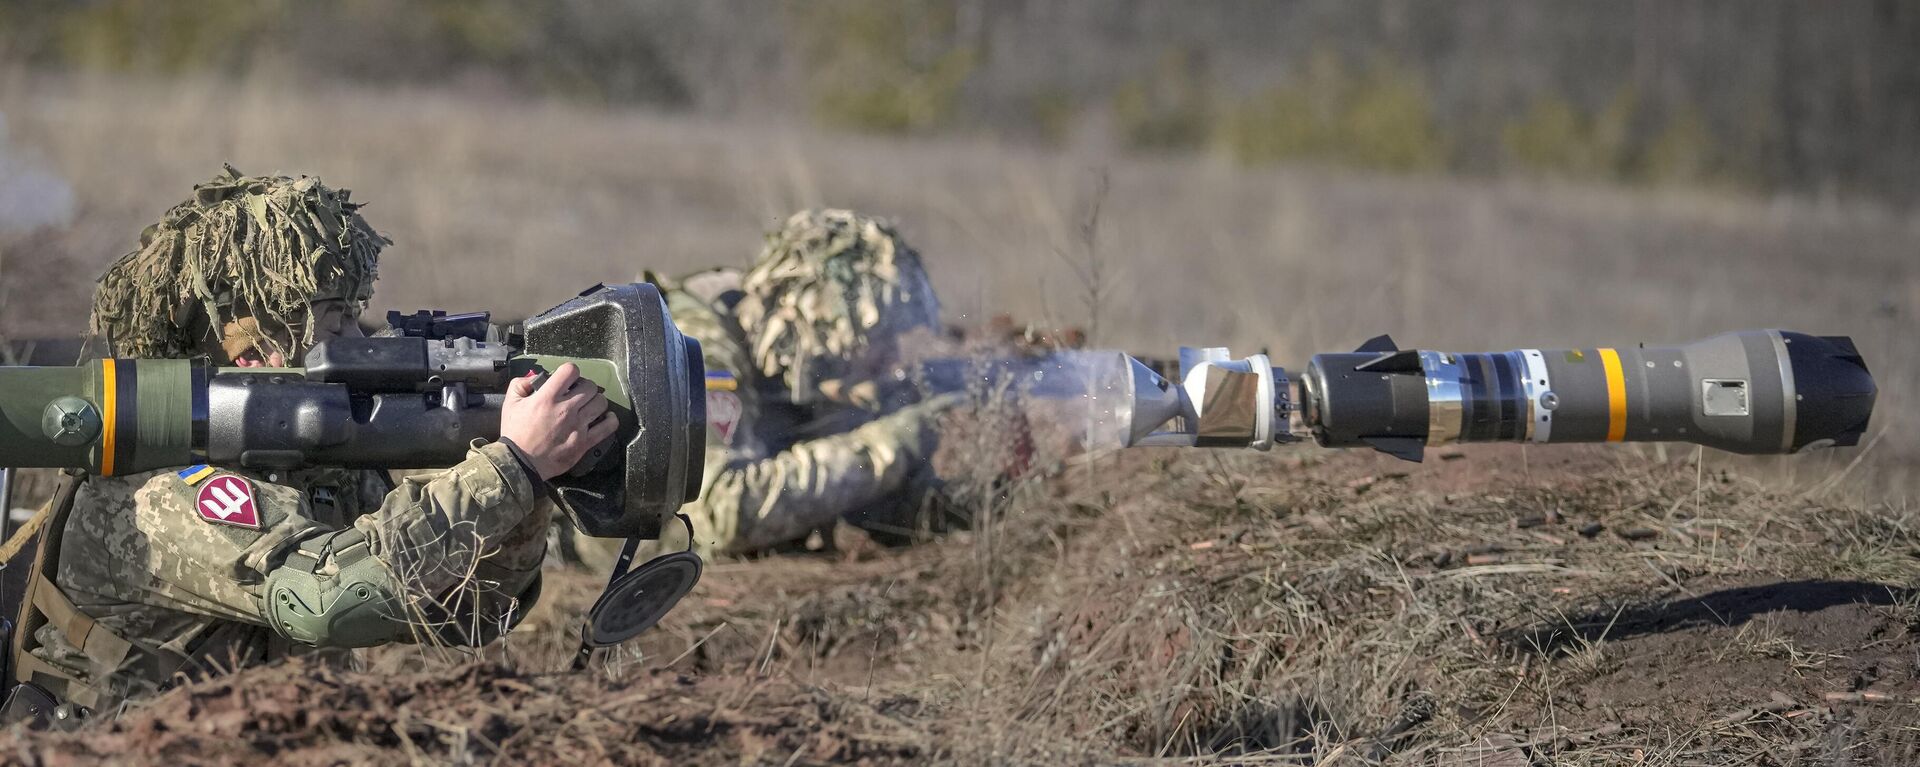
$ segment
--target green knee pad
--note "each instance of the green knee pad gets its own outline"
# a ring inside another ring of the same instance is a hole
[[[294,642],[319,647],[369,647],[401,640],[411,635],[400,597],[403,589],[386,564],[371,555],[365,537],[355,529],[304,541],[282,566],[273,570],[265,581],[265,613],[271,628]],[[335,567],[323,567],[331,560]]]

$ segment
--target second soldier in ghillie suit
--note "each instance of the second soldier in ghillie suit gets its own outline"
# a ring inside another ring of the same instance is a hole
[[[8,713],[20,718],[19,697],[51,696],[66,719],[107,711],[187,677],[201,676],[312,648],[351,648],[396,642],[485,643],[512,625],[536,596],[551,511],[541,487],[593,444],[570,445],[612,431],[604,398],[557,375],[541,390],[516,382],[503,409],[500,441],[474,444],[464,461],[447,471],[407,478],[392,487],[382,473],[333,469],[264,473],[193,466],[123,476],[70,478],[57,499],[22,531],[39,539],[11,651],[13,682],[21,683]],[[117,356],[160,358],[210,357],[222,365],[280,364],[326,338],[358,334],[355,320],[372,292],[384,239],[367,224],[345,190],[332,190],[313,177],[245,176],[229,168],[143,233],[139,248],[115,262],[100,280],[93,324]]]
[[[709,375],[707,455],[701,498],[681,509],[693,520],[693,548],[703,555],[752,553],[792,546],[846,518],[892,540],[905,538],[928,498],[941,413],[954,401],[945,397],[891,409],[876,386],[895,365],[902,340],[940,331],[939,304],[917,253],[885,222],[844,209],[797,212],[771,234],[750,270],[710,270],[675,281],[648,274],[662,289],[678,328],[701,342]],[[575,537],[586,564],[604,570],[615,550],[606,542]]]

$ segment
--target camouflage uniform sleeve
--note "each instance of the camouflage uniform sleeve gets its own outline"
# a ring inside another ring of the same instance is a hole
[[[477,445],[464,462],[443,473],[406,478],[386,497],[380,510],[363,516],[354,523],[372,543],[372,552],[398,576],[409,592],[403,597],[414,607],[448,608],[449,613],[506,616],[530,608],[546,549],[552,505],[537,496],[526,468],[504,443]]]
[[[917,469],[929,460],[937,443],[937,414],[946,407],[946,402],[927,402],[895,412],[846,433],[797,443],[788,449],[760,459],[743,459],[724,449],[709,449],[703,498],[684,509],[695,521],[697,549],[737,554],[803,538],[810,530],[829,524],[845,513],[876,501],[904,487]]]
[[[198,487],[165,470],[145,477],[89,481],[70,521],[61,559],[60,582],[80,604],[138,603],[216,618],[265,625],[262,600],[265,581],[295,551],[311,541],[348,532],[316,520],[304,491],[245,472],[219,472],[208,483],[230,474],[250,483],[258,526],[215,523],[196,510]],[[404,583],[408,600],[442,599],[462,587],[482,587],[487,599],[514,601],[534,584],[544,552],[549,505],[536,499],[528,476],[506,445],[492,444],[475,448],[464,462],[445,472],[407,479],[384,499],[381,509],[358,518],[352,529],[364,534],[374,555]]]

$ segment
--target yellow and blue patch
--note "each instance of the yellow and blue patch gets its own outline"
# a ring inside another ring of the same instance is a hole
[[[189,467],[177,472],[178,477],[185,483],[190,486],[196,485],[215,474],[216,470],[212,467],[203,464]]]
[[[705,375],[705,390],[710,391],[736,391],[739,383],[733,373],[726,371],[707,371]]]

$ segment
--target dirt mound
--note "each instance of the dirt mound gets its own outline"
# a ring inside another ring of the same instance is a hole
[[[108,758],[166,764],[314,764],[428,762],[475,762],[599,764],[903,763],[921,753],[919,745],[884,714],[789,681],[740,675],[697,678],[671,673],[649,674],[618,684],[587,674],[529,674],[495,665],[476,664],[393,677],[338,671],[311,664],[291,663],[180,689],[115,721],[77,733],[25,738],[16,733],[1,749],[24,761],[45,764],[92,764]]]
[[[1103,726],[1132,753],[1224,756],[1257,752],[1415,764],[1664,763],[1914,763],[1920,696],[1920,598],[1904,587],[1917,573],[1910,511],[1826,505],[1801,494],[1766,490],[1741,478],[1611,451],[1564,451],[1549,464],[1515,450],[1493,449],[1421,466],[1384,465],[1364,454],[1307,460],[1278,481],[1263,480],[1257,466],[1222,463],[1202,472],[1154,471],[1164,482],[1129,501],[1157,511],[1131,516],[1174,544],[1130,547],[1091,535],[1070,559],[1088,566],[1045,621],[1033,652],[1051,693],[1025,711],[1083,726]]]
[[[482,665],[393,647],[361,658],[362,673],[295,663],[178,689],[145,708],[77,734],[12,734],[3,750],[42,763],[123,759],[251,762],[908,763],[1099,764],[1164,757],[1184,762],[1467,765],[1600,764],[1908,764],[1920,757],[1920,625],[1920,515],[1903,506],[1843,504],[1806,491],[1770,489],[1733,474],[1629,450],[1484,448],[1408,465],[1366,453],[1133,451],[1067,466],[1000,490],[970,526],[914,547],[886,548],[845,529],[811,553],[714,564],[695,591],[654,633],[597,657],[590,673],[564,673],[595,577],[552,570],[542,608]]]
[[[1541,651],[1575,672],[1549,701],[1563,721],[1589,722],[1588,740],[1627,732],[1671,732],[1679,723],[1692,732],[1672,732],[1705,742],[1745,739],[1767,742],[1786,764],[1797,758],[1825,763],[1904,764],[1920,763],[1920,738],[1912,734],[1920,719],[1920,644],[1914,635],[1916,594],[1907,588],[1859,581],[1804,580],[1733,586],[1662,603],[1572,617],[1562,625],[1508,638]]]

